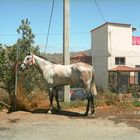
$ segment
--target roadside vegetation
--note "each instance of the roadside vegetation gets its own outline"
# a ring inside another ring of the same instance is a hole
[[[36,89],[29,93],[26,93],[24,88],[20,87],[19,89],[18,87],[17,102],[17,110],[22,110],[31,111],[39,109],[49,109],[49,100],[48,95],[45,91],[38,89]],[[115,107],[126,108],[140,107],[140,102],[138,98],[134,98],[131,94],[121,94],[111,93],[110,91],[106,90],[104,91],[99,91],[97,96],[95,99],[95,103],[96,107],[117,106]],[[72,101],[69,103],[60,102],[61,108],[64,109],[81,108],[85,108],[87,103],[86,99],[82,101],[78,100],[74,100],[76,101]],[[8,94],[6,94],[0,93],[0,100],[5,103],[9,105],[10,105],[10,101],[11,102]],[[54,107],[56,107],[56,103],[54,100]],[[0,105],[0,109],[2,109],[3,105]]]

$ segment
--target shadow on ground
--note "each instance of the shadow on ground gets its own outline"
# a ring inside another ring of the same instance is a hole
[[[52,114],[65,116],[77,118],[75,117],[86,117],[83,112],[83,114],[77,112],[65,110],[57,111],[59,110],[55,109],[52,111]],[[38,109],[33,111],[31,112],[33,113],[44,113],[42,114],[47,113],[48,113],[49,110],[43,109]]]

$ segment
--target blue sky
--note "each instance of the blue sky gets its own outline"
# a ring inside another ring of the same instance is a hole
[[[96,0],[103,14],[105,21],[103,19],[95,3],[95,0],[70,0],[70,51],[79,51],[86,50],[91,48],[91,40],[90,31],[98,26],[99,26],[105,22],[112,22],[125,23],[132,24],[132,27],[136,27],[138,29],[133,34],[140,36],[140,10],[139,6],[140,4],[140,0]],[[10,45],[15,44],[19,36],[16,31],[20,24],[22,19],[28,18],[31,23],[32,30],[35,35],[35,45],[39,45],[41,51],[44,51],[44,47],[46,42],[46,36],[48,29],[49,20],[52,2],[52,0],[0,0],[0,6],[1,4],[0,13],[0,43]],[[50,53],[58,52],[62,52],[63,46],[63,0],[55,0],[54,10],[53,15],[50,32],[48,44],[46,51]]]

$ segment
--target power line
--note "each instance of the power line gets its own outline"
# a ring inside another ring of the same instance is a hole
[[[106,22],[105,18],[99,5],[96,0],[94,0],[97,8],[98,8],[100,14],[104,22]]]
[[[53,0],[52,5],[52,7],[50,17],[49,23],[47,36],[46,41],[45,47],[44,54],[46,53],[46,49],[48,42],[49,34],[51,25],[52,17],[54,9],[54,4],[55,0]]]
[[[20,35],[14,34],[0,34],[0,37],[9,37],[7,36],[12,37],[14,37],[15,35],[15,37]],[[90,32],[85,32],[87,31],[83,32],[85,31],[81,32],[71,32],[70,35],[83,34],[90,34]],[[49,33],[49,36],[62,35],[64,34],[62,33]],[[37,36],[47,36],[47,34],[43,33],[38,33],[33,35]]]
[[[0,34],[0,36],[4,37],[5,36],[19,36],[16,34]]]

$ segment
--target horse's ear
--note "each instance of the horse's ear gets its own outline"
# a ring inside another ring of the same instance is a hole
[[[28,50],[27,55],[31,55],[31,51],[30,53]]]

